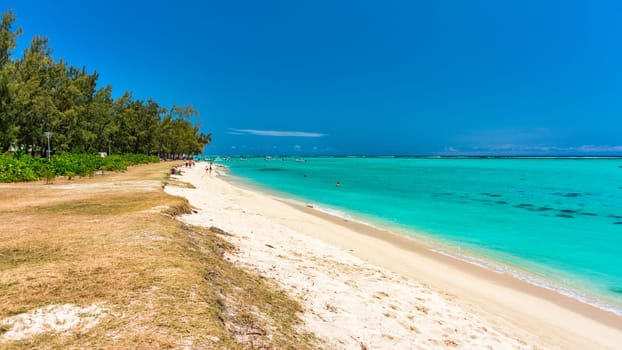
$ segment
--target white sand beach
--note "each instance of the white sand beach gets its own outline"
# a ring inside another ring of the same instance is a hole
[[[227,257],[249,270],[273,280],[300,302],[305,311],[301,316],[305,330],[313,332],[327,343],[327,348],[338,349],[617,349],[622,348],[622,318],[548,290],[527,283],[433,251],[424,244],[371,227],[328,215],[310,208],[286,202],[269,194],[243,187],[226,180],[219,169],[211,174],[204,173],[205,164],[200,163],[194,168],[186,170],[178,179],[194,184],[195,189],[167,186],[166,191],[171,194],[186,197],[198,213],[183,216],[182,220],[190,224],[219,228],[230,234],[222,236],[238,247],[238,252]]]

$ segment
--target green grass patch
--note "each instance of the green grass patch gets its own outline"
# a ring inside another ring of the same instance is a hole
[[[6,247],[0,248],[0,271],[17,267],[24,264],[35,263],[43,263],[55,259],[60,255],[61,251],[58,247],[56,247],[45,245],[36,245],[38,246],[20,247]],[[4,287],[0,285],[0,291]],[[7,288],[10,286],[3,286]]]

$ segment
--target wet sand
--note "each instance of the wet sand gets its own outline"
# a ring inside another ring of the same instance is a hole
[[[251,270],[274,280],[303,303],[305,327],[327,341],[331,347],[348,349],[355,346],[371,348],[502,348],[617,349],[622,343],[622,317],[515,278],[509,274],[499,273],[435,251],[437,247],[403,236],[335,216],[240,185],[218,175],[219,171],[207,175],[200,166],[183,174],[182,180],[195,184],[196,189],[167,188],[171,193],[185,196],[199,212],[182,218],[189,223],[222,228],[232,234],[228,239],[239,247],[239,252],[230,258]]]

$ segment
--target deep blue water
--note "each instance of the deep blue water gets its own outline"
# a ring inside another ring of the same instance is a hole
[[[305,163],[291,158],[276,158],[268,162],[262,158],[232,159],[225,163],[233,175],[287,196],[345,213],[361,220],[389,227],[403,234],[414,234],[447,244],[451,252],[487,258],[495,268],[507,268],[525,278],[563,291],[606,307],[622,310],[622,159],[498,159],[394,158],[307,158]]]

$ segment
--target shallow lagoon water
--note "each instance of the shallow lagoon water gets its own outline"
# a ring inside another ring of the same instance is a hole
[[[225,163],[237,177],[293,198],[345,213],[355,218],[398,229],[401,234],[418,234],[451,246],[451,252],[495,268],[511,271],[521,277],[622,314],[622,159],[518,159],[496,158],[307,158],[303,162],[287,157],[268,160],[263,158],[231,159]],[[488,258],[483,260],[472,256]]]

